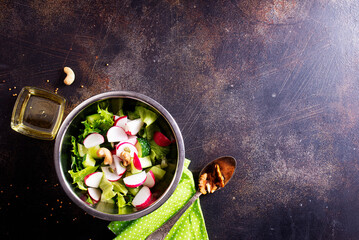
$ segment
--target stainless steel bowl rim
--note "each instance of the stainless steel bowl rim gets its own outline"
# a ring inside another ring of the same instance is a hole
[[[75,204],[90,214],[98,218],[111,221],[126,221],[136,219],[151,213],[165,203],[175,190],[181,178],[183,170],[185,154],[184,142],[179,128],[175,120],[165,108],[160,104],[158,102],[147,96],[136,92],[128,91],[109,91],[111,92],[102,93],[91,97],[80,104],[72,110],[63,122],[58,132],[55,143],[54,152],[55,169],[61,185],[65,192]],[[155,203],[144,209],[130,214],[120,215],[101,212],[91,207],[78,197],[72,189],[72,184],[67,181],[65,175],[69,169],[63,169],[61,164],[60,157],[61,149],[64,136],[72,121],[81,111],[91,104],[98,101],[117,97],[122,98],[128,98],[140,101],[149,105],[156,109],[168,122],[173,132],[176,139],[178,155],[176,172],[172,181],[167,189]]]

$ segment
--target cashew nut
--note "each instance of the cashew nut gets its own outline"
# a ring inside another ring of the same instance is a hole
[[[105,159],[104,158],[104,163],[105,165],[109,165],[112,164],[113,160],[113,157],[109,149],[105,148],[101,148],[97,150],[97,156],[100,157],[104,157]]]
[[[64,67],[64,73],[68,74],[67,75],[65,79],[64,78],[64,82],[66,85],[70,85],[74,82],[75,78],[75,74],[74,71],[70,68],[68,67]]]

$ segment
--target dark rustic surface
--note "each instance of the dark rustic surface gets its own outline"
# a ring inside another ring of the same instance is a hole
[[[359,161],[359,78],[359,5],[357,1],[341,0],[308,0],[186,1],[175,0],[159,1],[50,1],[46,0],[20,1],[0,0],[0,124],[3,128],[0,135],[0,239],[17,239],[28,235],[38,239],[110,239],[115,236],[107,229],[107,222],[93,218],[72,204],[59,185],[55,174],[52,155],[54,142],[30,139],[11,130],[9,126],[12,108],[17,95],[23,86],[35,86],[57,92],[68,100],[66,114],[82,101],[95,94],[111,90],[132,90],[148,95],[166,107],[179,124],[185,140],[186,156],[192,160],[190,168],[195,174],[210,160],[222,155],[231,155],[237,158],[240,168],[226,189],[210,196],[202,196],[201,201],[210,239],[359,239]],[[64,86],[62,69],[65,65],[74,68],[76,79],[72,86]]]

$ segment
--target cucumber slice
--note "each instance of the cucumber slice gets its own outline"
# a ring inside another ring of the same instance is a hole
[[[168,166],[168,162],[166,158],[165,157],[163,158],[162,159],[160,166],[162,169],[165,168],[169,167]]]
[[[100,149],[100,145],[98,145],[93,147],[92,147],[88,149],[87,150],[87,154],[91,156],[92,158],[97,159],[101,159],[101,157],[98,157],[97,152],[98,149]]]
[[[145,156],[147,157],[139,158],[141,163],[142,168],[147,168],[152,166],[152,162],[150,157],[149,156]]]
[[[134,196],[136,196],[137,192],[138,193],[140,189],[140,187],[135,187],[137,188],[128,188],[128,191]]]
[[[87,115],[86,119],[89,123],[93,124],[95,121],[101,119],[101,115],[99,114],[93,114],[88,116]]]
[[[150,144],[149,143],[146,139],[142,138],[137,138],[137,142],[136,145],[135,145],[138,151],[138,157],[144,157],[149,155],[151,150]]]
[[[160,181],[164,176],[166,173],[166,171],[162,169],[156,165],[156,166],[151,167],[151,169],[150,169],[153,173],[155,177],[156,181]]]
[[[85,155],[84,159],[82,163],[85,168],[90,166],[94,167],[92,166],[95,166],[96,162],[96,160],[88,154],[85,154]]]
[[[88,150],[83,144],[77,143],[78,149],[78,150],[80,157],[84,157],[85,155],[86,153],[87,155]]]

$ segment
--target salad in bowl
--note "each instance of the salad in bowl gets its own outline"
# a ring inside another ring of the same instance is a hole
[[[169,198],[179,181],[183,166],[184,154],[183,141],[177,125],[167,111],[160,105],[148,97],[130,92],[109,92],[99,99],[95,98],[82,106],[74,109],[65,120],[56,140],[55,149],[55,166],[62,185],[68,195],[81,207],[93,215],[107,220],[128,220],[137,218],[146,214],[157,208]]]

